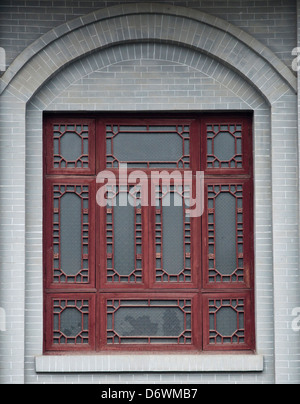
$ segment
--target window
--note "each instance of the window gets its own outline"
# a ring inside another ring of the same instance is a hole
[[[83,116],[45,116],[44,135],[44,318],[45,352],[160,351],[243,351],[255,349],[254,306],[253,211],[252,130],[251,116],[237,114],[163,117],[159,116],[131,117],[102,116],[96,115]],[[199,172],[204,172],[204,186],[201,192],[204,199],[203,214],[192,214],[192,204],[198,184]]]

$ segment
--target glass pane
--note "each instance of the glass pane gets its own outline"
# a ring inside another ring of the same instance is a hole
[[[235,310],[231,308],[227,307],[222,307],[218,312],[216,316],[216,328],[217,332],[221,334],[223,336],[231,336],[236,332],[237,328],[237,314]]]
[[[236,200],[234,196],[229,193],[221,193],[216,197],[215,218],[215,231],[216,253],[216,269],[223,275],[229,275],[233,273],[237,267],[236,232]]]
[[[81,156],[82,152],[82,144],[81,137],[79,136],[74,132],[68,132],[62,136],[60,142],[61,154],[62,156],[65,160],[70,162],[75,161]]]
[[[75,337],[81,332],[82,328],[82,316],[80,312],[75,308],[68,308],[70,309],[65,309],[61,314],[61,319],[60,317],[61,322],[60,331],[67,337]]]
[[[235,140],[233,136],[228,132],[220,132],[216,137],[214,143],[214,149],[215,155],[219,160],[224,162],[228,161],[232,160],[231,159],[235,154]]]
[[[178,308],[163,308],[145,307],[141,308],[135,307],[119,309],[115,315],[115,330],[119,336],[123,337],[134,336],[149,336],[153,337],[158,336],[178,336],[184,331],[184,313]]]
[[[81,249],[82,243],[82,232],[81,228],[82,224],[81,215],[81,199],[76,193],[67,193],[62,196],[61,201],[60,217],[61,223],[60,229],[61,255],[60,257],[61,261],[61,270],[67,275],[76,275],[80,270],[82,265],[81,261],[82,257],[82,253]]]
[[[107,223],[106,229],[107,271],[107,282],[139,283],[142,282],[143,254],[142,255],[143,229],[142,210],[139,206],[139,193],[130,194],[134,192],[134,188],[119,189],[122,187],[115,187],[109,194],[111,208],[108,208],[106,217]]]
[[[184,268],[184,213],[182,197],[176,193],[169,193],[170,199],[170,206],[162,206],[163,230],[163,269],[170,275],[179,275]],[[164,197],[163,204],[164,204]],[[182,206],[175,206],[180,205]]]
[[[191,315],[191,300],[145,300],[112,300],[107,302],[107,322],[108,326],[107,335],[107,344],[191,344],[192,340],[191,333],[192,322]]]
[[[135,268],[135,208],[131,206],[123,207],[119,206],[119,196],[117,196],[117,206],[114,207],[114,254],[115,270],[121,275],[125,275],[129,276],[133,272]]]
[[[179,160],[182,155],[182,139],[175,133],[168,134],[168,133],[161,134],[157,133],[140,133],[122,133],[117,136],[114,141],[114,154],[119,161],[126,162],[145,162],[149,161],[154,162],[171,162]]]

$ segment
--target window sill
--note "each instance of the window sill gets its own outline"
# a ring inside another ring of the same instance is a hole
[[[150,354],[123,355],[88,355],[49,356],[37,356],[35,359],[36,373],[133,373],[137,372],[149,373],[153,372],[164,373],[181,372],[179,373],[192,372],[262,372],[264,369],[264,359],[262,355],[246,354],[233,354],[215,355],[211,354],[191,355],[154,355]]]

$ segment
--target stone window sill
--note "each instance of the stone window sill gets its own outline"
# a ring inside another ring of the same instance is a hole
[[[36,373],[136,373],[140,372],[145,373],[149,373],[153,372],[164,373],[181,372],[179,373],[192,372],[262,372],[264,369],[264,359],[262,355],[248,354],[225,354],[219,355],[213,354],[189,355],[158,355],[148,354],[125,355],[118,354],[114,355],[99,355],[37,356],[35,359]]]

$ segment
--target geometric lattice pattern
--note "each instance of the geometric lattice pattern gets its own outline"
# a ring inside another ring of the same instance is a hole
[[[68,283],[80,284],[89,282],[89,229],[90,225],[89,220],[89,185],[54,184],[53,189],[53,278],[53,282],[61,284]],[[79,198],[79,211],[72,214],[72,208],[75,206],[68,206],[62,211],[62,202],[65,195]],[[76,244],[72,239],[75,227],[79,228],[79,237]],[[68,222],[65,221],[63,215],[68,215]],[[78,260],[74,260],[74,256],[78,256]],[[63,238],[63,234],[68,236]],[[79,266],[74,268],[73,265]],[[63,240],[64,244],[61,243]]]
[[[156,273],[156,282],[188,283],[192,281],[191,244],[191,219],[186,213],[184,194],[184,188],[181,186],[174,186],[162,186],[156,187],[156,200],[157,202],[155,224],[155,251]],[[171,210],[171,215],[166,214]],[[172,228],[170,233],[168,227]],[[177,220],[181,220],[180,224]],[[168,237],[164,237],[167,233]]]
[[[87,300],[76,299],[72,300],[60,298],[61,299],[54,299],[53,304],[53,345],[64,345],[68,344],[79,345],[84,345],[89,344],[89,301]]]
[[[209,345],[240,345],[245,343],[245,303],[244,299],[238,298],[230,299],[225,298],[223,299],[209,299]]]
[[[244,282],[244,245],[243,190],[243,185],[237,184],[216,184],[214,185],[208,185],[208,226],[207,230],[208,234],[208,263],[209,273],[208,275],[210,283],[233,283]],[[223,204],[216,204],[221,196],[226,196],[232,199],[234,204],[233,209],[233,213],[226,212],[226,209],[229,204],[227,198]],[[228,257],[230,264],[228,270],[228,264],[225,257]],[[221,205],[221,211],[216,211],[217,207],[219,210]],[[218,229],[215,228],[218,224]]]
[[[251,117],[245,115],[205,114],[182,116],[178,114],[169,119],[153,115],[118,118],[112,115],[105,117],[96,114],[87,119],[79,116],[48,117],[45,122],[44,156],[45,177],[44,234],[45,280],[44,298],[45,302],[45,351],[55,353],[69,352],[150,351],[183,352],[255,350],[254,326],[253,223],[253,175]],[[197,217],[191,214],[195,199],[199,204],[199,196],[205,212]],[[197,174],[204,170],[204,194]]]
[[[243,169],[242,139],[242,125],[238,124],[216,124],[212,125],[210,124],[206,126],[207,132],[207,168],[212,169],[218,168],[219,169]]]
[[[131,168],[141,168],[148,169],[161,167],[168,169],[184,169],[190,167],[190,125],[176,125],[172,124],[158,125],[149,124],[141,125],[132,124],[128,125],[112,124],[106,126],[106,143],[107,151],[106,158],[107,168],[119,168],[121,164],[125,163]]]
[[[143,220],[142,209],[140,205],[139,197],[140,193],[137,187],[129,186],[125,187],[115,186],[108,190],[109,206],[106,210],[106,229],[107,283],[126,283],[135,284],[143,282],[143,257],[142,248]],[[121,198],[125,198],[129,206],[125,207],[119,207]]]
[[[54,125],[53,129],[54,131],[53,135],[54,149],[54,168],[57,169],[80,168],[89,168],[89,125],[67,124],[69,125]]]
[[[169,300],[165,299],[159,299],[135,300],[115,299],[107,301],[107,344],[112,345],[130,344],[145,345],[159,344],[168,345],[188,345],[192,343],[192,311],[191,300],[176,300]]]

